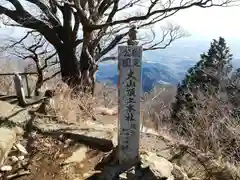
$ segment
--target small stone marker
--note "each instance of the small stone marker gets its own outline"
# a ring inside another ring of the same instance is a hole
[[[137,46],[131,45],[129,46],[119,46],[118,51],[118,60],[119,80],[118,85],[119,107],[119,121],[118,140],[119,150],[118,159],[120,164],[133,164],[139,161],[140,122],[140,102],[141,80],[141,70],[142,50],[142,46]]]
[[[16,93],[19,103],[20,106],[25,106],[26,104],[25,94],[24,90],[21,76],[19,74],[15,73],[14,78],[15,87]]]

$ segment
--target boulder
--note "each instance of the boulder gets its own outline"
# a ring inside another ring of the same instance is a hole
[[[162,157],[158,156],[154,153],[150,152],[146,152],[146,153],[141,155],[141,161],[143,166],[144,166],[148,165],[150,169],[154,174],[155,176],[160,178],[164,178],[168,179],[169,178],[171,179],[173,168],[173,164],[166,159]]]
[[[116,108],[112,109],[107,108],[103,107],[98,107],[94,110],[97,111],[99,113],[103,114],[104,115],[108,115],[112,116],[117,114],[117,109]]]
[[[79,148],[74,152],[73,152],[71,156],[65,160],[63,164],[74,163],[81,163],[86,157],[87,151],[87,147],[85,146],[83,146]]]
[[[0,127],[0,163],[1,167],[4,163],[4,162],[8,155],[16,140],[17,134],[16,136],[16,132],[12,129],[4,127]]]
[[[31,118],[31,116],[29,114],[27,109],[22,108],[17,105],[14,105],[7,102],[1,101],[0,102],[0,121],[4,121],[2,120],[8,119],[8,121],[18,125],[20,126],[24,126]]]

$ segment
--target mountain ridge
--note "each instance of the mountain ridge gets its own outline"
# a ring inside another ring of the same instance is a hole
[[[168,84],[177,85],[185,75],[185,71],[175,71],[170,67],[161,63],[157,62],[148,62],[144,61],[142,65],[142,88],[144,92],[148,92],[152,90],[155,85],[160,84]],[[99,65],[99,70],[96,75],[96,77],[97,81],[102,82],[108,82],[114,85],[117,85],[118,81],[118,75],[117,64],[116,62],[114,63],[103,63]]]

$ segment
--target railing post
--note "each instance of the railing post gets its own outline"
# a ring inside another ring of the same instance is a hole
[[[19,74],[15,73],[14,78],[15,87],[17,98],[19,102],[20,107],[21,106],[25,106],[26,104],[25,94],[24,90],[21,76]]]

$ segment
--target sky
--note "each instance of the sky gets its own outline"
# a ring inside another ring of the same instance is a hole
[[[240,15],[240,7],[220,7],[202,8],[194,7],[177,12],[175,15],[167,19],[168,22],[172,22],[179,25],[192,35],[188,37],[177,41],[181,42],[184,41],[190,42],[185,45],[191,44],[192,49],[193,47],[192,45],[195,41],[197,45],[197,42],[206,41],[206,48],[212,39],[221,36],[225,38],[230,46],[230,48],[234,50],[234,54],[238,53],[237,57],[240,57],[240,23],[239,19]],[[0,27],[0,39],[2,39],[15,36],[17,34],[19,35],[21,31],[11,29],[9,32],[9,29],[5,29]],[[179,46],[177,42],[175,46]]]
[[[240,23],[239,19],[240,15],[240,7],[218,7],[204,8],[200,8],[194,7],[177,13],[175,16],[168,19],[180,25],[190,33],[191,33],[191,38],[196,39],[200,39],[205,38],[203,39],[215,38],[220,36],[224,36],[227,39],[236,39],[240,40]]]
[[[240,6],[238,7],[220,7],[202,8],[194,7],[177,12],[175,15],[166,20],[180,25],[187,31],[191,34],[190,38],[198,40],[205,39],[210,39],[218,37],[223,36],[228,39],[240,39],[240,23],[239,19],[240,15]],[[5,29],[0,29],[1,33],[5,33],[9,34],[10,33],[3,30]],[[12,33],[15,34],[16,31]]]
[[[177,56],[173,59],[171,63],[175,62],[174,60],[182,60],[178,57],[187,57],[192,60],[194,59],[197,60],[199,59],[199,54],[206,51],[209,47],[210,42],[213,38],[217,38],[221,36],[225,38],[229,47],[234,55],[235,63],[240,67],[240,10],[240,6],[238,7],[223,7],[200,8],[194,7],[189,9],[183,10],[177,13],[173,16],[166,20],[180,25],[192,35],[188,37],[178,40],[171,45],[174,48],[167,48],[164,53],[167,56]],[[18,34],[19,35],[21,31],[11,29],[11,30],[0,27],[0,39],[8,39],[8,37],[13,37]],[[160,57],[163,53],[162,49],[161,51],[154,52],[150,57]]]

